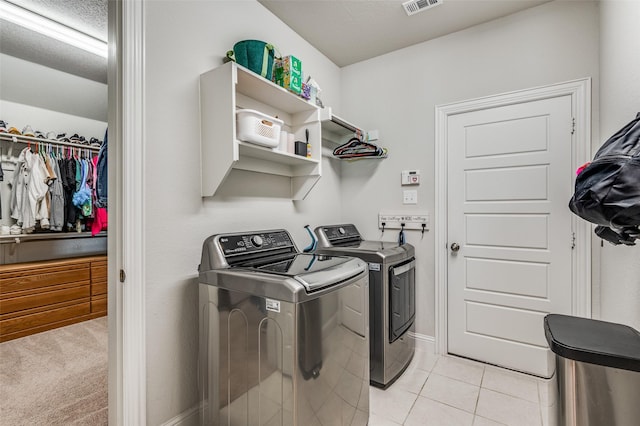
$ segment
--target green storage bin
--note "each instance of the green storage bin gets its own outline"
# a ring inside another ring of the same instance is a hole
[[[227,52],[227,57],[255,73],[260,75],[266,79],[271,80],[272,76],[274,57],[274,46],[263,41],[255,40],[245,40],[237,42],[234,46],[233,50]]]

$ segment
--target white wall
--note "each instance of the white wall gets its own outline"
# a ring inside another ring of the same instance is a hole
[[[0,99],[0,115],[8,124],[22,130],[26,125],[30,125],[34,131],[40,131],[46,134],[51,131],[55,132],[56,134],[65,133],[70,136],[76,133],[84,137],[88,140],[93,136],[103,141],[107,125],[106,120],[98,120],[37,107],[14,102],[7,101]]]
[[[598,105],[598,11],[596,2],[564,1],[550,3],[344,68],[342,75],[342,111],[348,118],[366,128],[380,129],[380,144],[389,148],[389,158],[375,165],[362,163],[343,166],[343,210],[346,222],[355,221],[368,239],[378,238],[377,213],[384,209],[400,210],[417,209],[430,211],[432,224],[439,219],[434,216],[434,106],[442,104],[587,77],[593,77],[593,104]],[[429,231],[422,239],[419,232],[409,232],[406,240],[415,246],[418,260],[417,281],[417,333],[433,337],[435,328],[434,306],[434,233]],[[418,190],[418,206],[403,206],[400,171],[414,168],[422,171],[422,182]],[[396,232],[386,231],[384,237],[389,240],[396,237]],[[597,122],[597,108],[593,119]]]
[[[598,146],[634,117],[640,110],[640,25],[640,1],[604,0],[600,2],[600,70],[601,74],[600,97],[600,136]],[[601,255],[601,281],[599,291],[601,319],[626,324],[640,330],[640,246],[632,247],[613,246],[605,243]]]
[[[147,420],[149,425],[159,425],[193,406],[197,401],[196,369],[197,353],[197,272],[203,239],[215,233],[286,227],[290,231],[300,249],[309,243],[303,226],[337,222],[341,215],[338,169],[332,161],[324,160],[323,176],[306,200],[295,202],[282,198],[236,195],[265,176],[249,173],[232,179],[215,197],[204,199],[200,196],[199,99],[198,79],[200,74],[221,64],[223,55],[238,41],[246,39],[261,39],[275,44],[283,54],[295,54],[303,61],[303,72],[312,74],[323,89],[323,102],[337,108],[340,102],[339,81],[341,70],[255,1],[147,1],[145,5],[145,109],[146,145],[145,179],[146,255],[147,391]]]
[[[107,85],[30,62],[4,54],[0,54],[0,98],[3,100],[79,117],[105,122],[107,121]],[[46,131],[69,131],[72,129],[53,127]],[[4,109],[0,111],[1,119],[6,120]]]
[[[21,130],[28,124],[35,131],[63,133],[70,135],[77,133],[88,139],[95,137],[102,140],[107,126],[107,85],[80,77],[4,54],[0,55],[0,119]]]

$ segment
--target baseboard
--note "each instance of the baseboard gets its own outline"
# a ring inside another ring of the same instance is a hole
[[[416,349],[425,351],[435,353],[435,341],[434,337],[413,332],[409,332],[409,336],[415,340],[416,345]]]
[[[199,410],[200,404],[179,414],[161,425],[162,426],[192,426],[198,425],[199,421]]]

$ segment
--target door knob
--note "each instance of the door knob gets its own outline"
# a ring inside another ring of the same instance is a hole
[[[459,244],[455,243],[452,243],[450,247],[451,251],[454,252],[458,252],[460,248]]]

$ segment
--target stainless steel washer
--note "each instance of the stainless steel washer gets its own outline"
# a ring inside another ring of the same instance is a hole
[[[355,256],[369,263],[370,356],[370,380],[372,385],[385,388],[394,382],[408,366],[414,354],[416,341],[408,334],[415,331],[415,249],[412,245],[380,241],[364,241],[353,223],[318,227],[314,231],[318,238],[318,246],[317,253],[333,255]]]
[[[364,426],[368,423],[369,403],[369,328],[367,303],[368,279],[366,262],[355,258],[299,253],[287,231],[272,230],[247,233],[219,234],[205,239],[199,271],[200,344],[199,357],[199,380],[202,424],[238,426],[251,425],[343,425]]]

